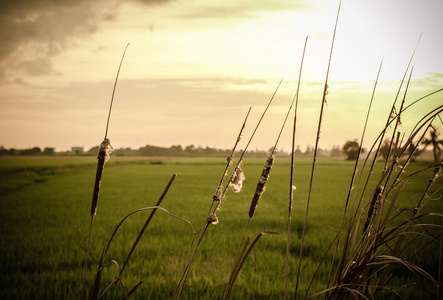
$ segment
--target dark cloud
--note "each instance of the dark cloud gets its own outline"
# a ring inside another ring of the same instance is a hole
[[[20,68],[25,71],[25,73],[32,76],[53,75],[62,75],[54,69],[49,59],[47,58],[37,58],[33,60],[23,61],[17,64],[19,68]]]
[[[162,5],[171,2],[176,1],[174,0],[130,0],[131,2],[138,3],[146,5]]]
[[[12,1],[2,1],[0,5],[0,39],[2,43],[0,50],[0,83],[12,74],[7,70],[23,69],[28,75],[43,75],[56,73],[51,63],[51,58],[75,43],[77,39],[91,36],[99,30],[103,22],[116,20],[119,6],[119,1],[93,0],[16,0]],[[135,2],[146,5],[159,5],[173,0],[131,0]],[[44,67],[41,71],[37,71],[38,66]]]

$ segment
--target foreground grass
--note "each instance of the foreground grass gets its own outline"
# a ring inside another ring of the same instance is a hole
[[[81,294],[82,274],[88,230],[90,201],[96,161],[94,157],[80,158],[73,157],[41,160],[33,158],[1,158],[0,213],[0,263],[2,270],[0,277],[0,299],[78,299]],[[188,158],[170,159],[113,157],[105,169],[101,189],[97,215],[94,221],[93,237],[87,281],[89,289],[104,244],[118,222],[127,214],[137,209],[154,205],[173,173],[179,174],[162,204],[166,210],[190,221],[197,230],[201,226],[225,164],[225,159]],[[289,160],[277,158],[268,185],[247,233],[254,238],[260,231],[278,231],[282,236],[264,236],[254,249],[255,264],[248,260],[233,288],[231,298],[257,299],[282,298],[284,286],[284,270],[286,242]],[[220,224],[210,227],[197,253],[184,293],[183,299],[218,299],[227,281],[255,187],[265,159],[245,159],[244,169],[246,177],[241,194],[229,193],[219,215]],[[189,226],[159,211],[136,250],[123,275],[126,284],[130,289],[141,280],[145,281],[134,295],[133,299],[169,299],[187,262],[193,236]],[[353,162],[320,160],[317,166],[308,223],[300,290],[303,295],[322,257],[338,230],[353,167]],[[294,182],[296,186],[293,214],[293,230],[290,285],[294,286],[296,263],[306,201],[311,161],[296,161]],[[149,213],[139,213],[125,222],[111,246],[107,259],[122,263]],[[402,204],[414,207],[432,173],[431,169],[412,180],[402,192]],[[432,244],[427,255],[414,258],[422,267],[436,277],[438,261],[438,247]],[[326,263],[310,291],[324,289],[329,269]],[[414,298],[414,291],[423,298],[430,297],[417,287],[406,286],[399,290],[400,294]],[[104,285],[112,280],[116,272],[112,265],[104,274]],[[396,285],[400,287],[418,280],[414,277],[409,277],[405,275]],[[441,199],[430,201],[430,210],[441,211]],[[417,164],[409,166],[408,174],[423,167]],[[428,221],[439,224],[437,218]],[[429,194],[435,199],[442,195],[435,195]],[[441,179],[434,187],[441,186]]]

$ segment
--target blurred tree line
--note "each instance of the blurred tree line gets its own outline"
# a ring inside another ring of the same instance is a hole
[[[2,146],[0,146],[0,156],[9,155],[13,156],[17,155],[30,156],[40,155],[51,156],[56,154],[55,149],[56,148],[49,147],[45,147],[42,151],[40,147],[36,147],[25,149],[15,149],[13,148],[7,149]]]
[[[162,147],[150,145],[146,145],[138,149],[126,148],[121,148],[115,149],[112,155],[121,156],[158,156],[162,157],[166,156],[173,157],[228,157],[232,151],[228,149],[219,149],[215,148],[190,145],[183,147],[180,145],[175,145],[168,147]],[[423,156],[429,160],[430,153],[436,164],[440,161],[441,157],[443,142],[439,137],[439,133],[436,128],[431,126],[429,137],[423,137],[419,143],[410,143],[412,144],[403,155],[412,154],[414,160],[419,156]],[[25,149],[7,149],[0,145],[0,156],[17,156],[21,155],[25,156],[35,156],[72,155],[97,156],[100,146],[96,146],[84,152],[82,147],[72,147],[72,151],[57,152],[51,147],[47,147],[43,149],[36,147]],[[330,149],[323,149],[319,148],[317,151],[317,157],[356,160],[359,151],[360,145],[357,140],[348,140],[343,146],[335,145]],[[314,147],[307,145],[303,152],[298,144],[295,150],[295,158],[312,158],[314,154]],[[391,149],[392,145],[390,140],[384,140],[380,148],[380,158],[385,159],[392,153]],[[253,157],[267,157],[273,148],[267,151],[261,150],[248,150],[248,156]],[[282,150],[277,152],[277,156],[289,157],[292,153]],[[366,149],[361,149],[360,158],[364,158],[363,154],[366,153]],[[237,157],[241,155],[242,149],[235,152]],[[431,151],[426,151],[426,148],[432,148]],[[414,144],[418,146],[414,147]]]
[[[121,156],[162,156],[185,157],[225,157],[229,156],[232,150],[228,149],[219,149],[215,148],[190,145],[183,147],[180,145],[175,145],[168,147],[163,147],[147,145],[137,149],[128,148],[130,147],[114,149],[112,155]],[[54,148],[48,147],[43,149],[36,147],[25,149],[7,149],[0,145],[0,156],[4,156],[8,155],[13,156],[34,156],[43,155],[47,156],[56,155],[65,155],[96,156],[99,150],[99,146],[96,146],[86,151],[79,151],[77,146],[72,148],[76,150],[56,152]],[[318,157],[327,157],[344,158],[340,145],[336,145],[329,149],[319,149],[317,153]],[[298,145],[294,153],[297,158],[312,158],[315,149],[309,145],[302,151]],[[265,157],[269,155],[271,149],[267,151],[263,150],[256,149],[247,151],[249,157]],[[282,150],[277,152],[277,156],[290,156],[290,152]],[[241,149],[236,151],[236,156],[239,156],[243,150]]]

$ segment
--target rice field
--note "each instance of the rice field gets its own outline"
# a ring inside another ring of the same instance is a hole
[[[95,157],[0,157],[0,244],[0,299],[80,299],[82,294],[82,281],[90,219],[90,209],[96,162]],[[129,290],[141,281],[140,287],[131,295],[131,299],[170,299],[180,279],[226,164],[226,158],[181,158],[113,157],[106,165],[103,176],[97,212],[94,221],[85,289],[90,290],[103,247],[116,226],[128,214],[138,209],[155,205],[172,175],[178,174],[161,205],[165,210],[192,223],[194,230],[187,223],[158,210],[122,274],[125,286]],[[280,234],[263,236],[254,247],[252,256],[248,258],[232,288],[230,299],[282,299],[285,281],[285,265],[290,159],[277,157],[264,193],[246,233],[254,239],[260,231],[272,231]],[[219,299],[223,293],[248,214],[249,206],[266,158],[249,158],[245,156],[243,168],[246,178],[240,193],[228,192],[218,215],[218,225],[210,225],[197,251],[181,299]],[[320,159],[317,163],[313,185],[301,272],[299,294],[304,296],[318,266],[338,231],[353,170],[354,162]],[[296,159],[294,171],[294,195],[289,272],[289,292],[293,295],[312,161]],[[150,212],[142,211],[127,219],[117,233],[106,257],[107,262],[114,260],[120,267]],[[398,298],[397,294],[408,299],[436,299],[424,277],[399,267],[401,275],[391,281],[392,291],[385,292],[383,298]],[[416,206],[434,172],[431,168],[410,179],[399,193],[397,208]],[[410,259],[434,277],[438,278],[439,245],[416,239],[410,253],[417,247],[426,247],[421,254]],[[326,288],[332,255],[329,251],[309,290],[309,296]],[[441,212],[442,181],[440,177],[428,192],[429,198],[426,209]],[[102,290],[112,281],[118,272],[114,263],[103,272]],[[122,299],[120,286],[105,294],[104,299]],[[409,165],[404,177],[423,168],[425,163],[417,162]],[[441,219],[437,216],[430,216],[422,222],[439,225]],[[380,178],[375,174],[369,183],[373,188]],[[376,163],[376,171],[382,167],[382,163]],[[436,236],[440,234],[439,229],[431,232]]]

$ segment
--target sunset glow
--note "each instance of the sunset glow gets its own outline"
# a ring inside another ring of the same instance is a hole
[[[297,142],[302,147],[315,144],[315,134],[335,21],[339,2],[326,0],[309,1],[269,0],[251,1],[133,0],[122,3],[115,1],[76,1],[71,3],[52,0],[40,5],[38,1],[15,1],[0,8],[1,35],[4,45],[0,51],[0,144],[6,148],[55,147],[57,151],[66,150],[73,146],[83,146],[86,150],[99,144],[103,138],[112,89],[119,62],[126,44],[130,43],[120,74],[108,135],[115,148],[126,147],[188,145],[228,148],[232,146],[247,110],[252,105],[251,117],[245,135],[250,133],[281,78],[283,82],[251,148],[267,149],[273,144],[296,89],[302,51],[306,35],[308,40],[301,84]],[[342,1],[329,77],[329,91],[320,145],[327,148],[361,136],[364,120],[380,62],[384,60],[370,121],[367,139],[370,144],[384,126],[389,110],[414,49],[419,41],[412,64],[414,68],[407,103],[443,87],[443,44],[441,40],[443,2],[438,0],[412,1]],[[443,95],[439,93],[426,99],[404,117],[402,130],[408,130],[424,112],[442,103]],[[282,150],[289,150],[291,141],[290,124],[280,142]]]

